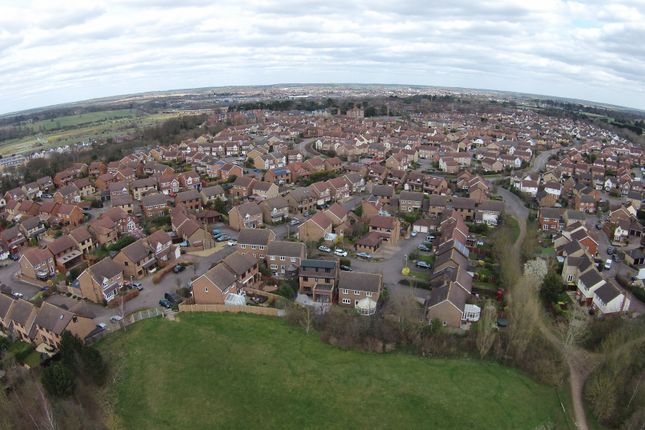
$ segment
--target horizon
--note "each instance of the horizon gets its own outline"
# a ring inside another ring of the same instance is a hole
[[[554,100],[560,99],[565,102],[576,104],[586,104],[627,111],[635,111],[645,114],[645,108],[641,108],[615,104],[592,100],[575,98],[549,94],[528,93],[517,91],[488,88],[452,87],[426,84],[367,82],[278,82],[274,83],[206,86],[189,88],[183,87],[115,94],[84,99],[78,99],[47,105],[29,107],[16,111],[0,112],[0,117],[8,117],[28,113],[32,111],[43,111],[57,109],[78,104],[88,104],[113,99],[117,101],[122,98],[158,93],[170,93],[184,91],[189,92],[203,90],[214,90],[228,88],[238,89],[247,88],[264,88],[280,86],[292,86],[297,87],[318,86],[322,87],[329,86],[344,86],[350,88],[355,88],[359,86],[408,87],[431,88],[445,90],[456,93],[460,91],[469,91],[485,93],[506,93],[511,97],[533,97]]]
[[[378,1],[338,2],[252,1],[241,4],[228,0],[212,4],[205,0],[191,0],[177,4],[163,0],[154,0],[143,5],[130,0],[90,3],[68,0],[56,4],[35,0],[18,4],[0,0],[0,77],[4,83],[0,110],[3,114],[119,95],[190,88],[271,85],[277,82],[393,84],[478,89],[558,97],[645,110],[645,51],[634,43],[644,39],[642,3],[631,0],[611,0],[597,4],[552,0],[536,3],[508,0],[487,4],[465,0],[437,3],[430,8],[423,2],[413,1],[400,4]]]

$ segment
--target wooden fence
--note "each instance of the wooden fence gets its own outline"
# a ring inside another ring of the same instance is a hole
[[[215,304],[183,304],[183,303],[179,305],[179,312],[219,312],[242,313],[250,313],[254,314],[278,317],[279,316],[283,316],[283,311],[275,308],[270,308],[250,306],[238,306]]]

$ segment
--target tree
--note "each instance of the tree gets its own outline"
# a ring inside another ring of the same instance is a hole
[[[100,353],[95,347],[84,347],[81,354],[81,360],[83,364],[83,369],[86,376],[96,385],[101,386],[105,384],[108,374],[108,367]]]
[[[476,327],[476,344],[480,354],[480,358],[484,358],[492,347],[497,337],[497,328],[495,324],[497,316],[497,311],[495,305],[490,301],[486,301],[483,306],[480,318]]]
[[[43,386],[49,395],[53,397],[68,397],[73,394],[75,387],[74,374],[61,362],[49,366],[43,371],[42,378],[42,382]]]
[[[553,271],[550,271],[546,276],[543,281],[540,290],[540,295],[542,299],[545,303],[550,304],[557,302],[561,293],[564,292],[564,286],[560,275]]]

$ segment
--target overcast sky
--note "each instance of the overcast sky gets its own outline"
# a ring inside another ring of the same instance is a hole
[[[123,1],[56,1],[0,0],[0,113],[84,99],[145,91],[212,86],[284,83],[382,83],[419,84],[507,90],[578,98],[645,109],[645,0],[582,0],[578,3],[553,0],[436,1],[350,0],[338,1],[246,0],[220,1],[181,0]]]

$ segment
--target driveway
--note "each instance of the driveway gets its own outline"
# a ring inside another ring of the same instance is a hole
[[[428,290],[410,287],[399,284],[399,280],[403,278],[401,271],[403,269],[405,261],[405,256],[417,249],[418,245],[424,241],[424,235],[420,233],[417,237],[408,239],[401,238],[396,248],[389,258],[379,261],[368,261],[358,258],[351,258],[353,269],[361,272],[382,273],[384,285],[393,295],[408,290],[412,289],[416,297],[424,300],[429,297],[430,293]],[[410,261],[408,266],[413,266]]]

